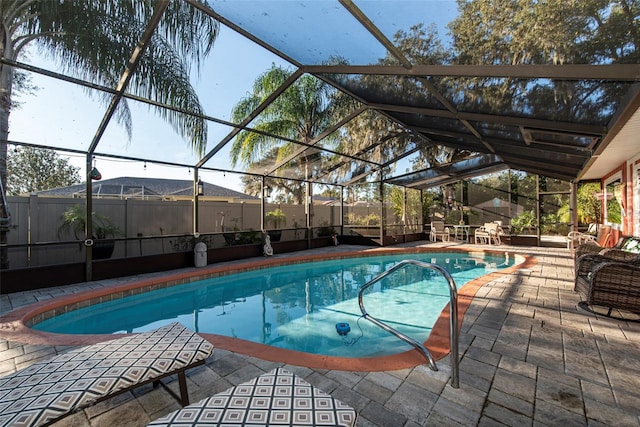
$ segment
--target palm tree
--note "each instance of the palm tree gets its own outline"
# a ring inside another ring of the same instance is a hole
[[[238,134],[231,147],[231,160],[233,166],[240,164],[250,168],[269,159],[270,163],[283,161],[297,149],[295,144],[269,135],[275,135],[309,144],[322,132],[328,128],[341,117],[339,102],[336,102],[335,91],[329,84],[310,75],[302,75],[251,123],[251,128],[265,133],[259,133],[245,130]],[[254,83],[252,92],[233,107],[232,118],[236,123],[241,122],[263,102],[294,73],[274,65],[273,67],[257,77]],[[274,185],[293,194],[300,203],[304,196],[301,183],[278,178]],[[290,166],[306,168],[305,179],[311,175],[308,170],[313,154],[303,154],[300,159],[291,161]],[[332,138],[328,137],[323,141],[323,147]]]
[[[189,80],[190,66],[195,65],[198,69],[201,61],[210,51],[219,31],[219,23],[197,9],[182,1],[126,0],[1,0],[0,5],[0,51],[5,62],[19,61],[30,45],[39,49],[58,62],[64,73],[108,87],[116,88],[124,72],[124,65],[134,50],[139,48],[139,43],[148,21],[155,11],[165,10],[126,88],[128,92],[195,114],[189,115],[158,107],[154,107],[182,138],[186,138],[194,151],[200,154],[204,153],[207,137],[205,120],[197,115],[203,113],[199,100]],[[20,90],[21,73],[3,61],[0,65],[0,180],[2,195],[0,209],[0,243],[6,243],[6,234],[9,229],[9,214],[5,200],[7,184],[7,146],[13,89]],[[131,136],[131,117],[125,100],[121,99],[115,116]],[[8,267],[7,248],[3,248],[0,264],[3,269]],[[105,103],[111,101],[112,95],[104,94]]]

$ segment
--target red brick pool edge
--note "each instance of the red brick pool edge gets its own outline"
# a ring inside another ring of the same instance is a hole
[[[0,317],[0,338],[10,341],[38,345],[68,346],[86,345],[117,338],[123,334],[74,335],[49,333],[30,329],[30,325],[52,316],[82,307],[160,288],[178,285],[212,277],[256,269],[314,261],[354,257],[435,252],[446,252],[505,253],[505,251],[489,251],[466,247],[452,248],[385,248],[327,254],[306,255],[283,258],[273,258],[255,259],[245,262],[170,273],[160,276],[135,280],[127,279],[126,283],[116,284],[49,299],[18,309]],[[410,368],[426,363],[423,355],[414,349],[393,355],[367,358],[350,358],[325,356],[277,348],[262,344],[220,335],[200,333],[218,348],[266,360],[318,369],[361,371],[380,371]],[[474,279],[458,289],[458,326],[462,326],[464,316],[478,290],[485,284],[523,268],[529,268],[537,263],[534,257],[506,252],[513,256],[517,256],[523,259],[521,263]],[[449,354],[449,305],[443,310],[428,339],[424,344],[437,361]]]

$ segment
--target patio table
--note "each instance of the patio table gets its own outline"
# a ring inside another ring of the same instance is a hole
[[[470,241],[469,240],[470,229],[470,225],[454,225],[454,239],[458,241],[458,235],[460,232],[460,240],[466,242]]]

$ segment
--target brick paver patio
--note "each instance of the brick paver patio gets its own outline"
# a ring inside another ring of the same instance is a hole
[[[439,372],[432,372],[425,366],[386,372],[360,372],[316,370],[292,365],[284,366],[317,387],[355,408],[359,415],[358,426],[451,426],[462,425],[575,426],[591,425],[640,426],[640,323],[604,317],[578,307],[579,296],[573,292],[573,259],[568,249],[508,247],[511,251],[535,256],[538,262],[532,267],[494,280],[480,289],[465,315],[460,336],[460,389],[454,389],[448,384],[450,370],[448,357],[438,362]],[[142,426],[178,408],[178,403],[162,389],[148,386],[101,403],[58,422],[55,426]],[[188,372],[190,398],[193,402],[248,380],[281,365],[217,348],[206,365]],[[61,348],[0,341],[0,375],[4,375],[65,350]],[[1,314],[39,300],[85,288],[87,284],[1,296]],[[171,384],[177,391],[177,380]]]

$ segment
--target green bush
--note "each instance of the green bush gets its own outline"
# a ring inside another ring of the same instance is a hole
[[[532,234],[536,228],[536,213],[532,210],[528,210],[530,211],[525,211],[521,214],[511,219],[511,226],[513,234]]]

